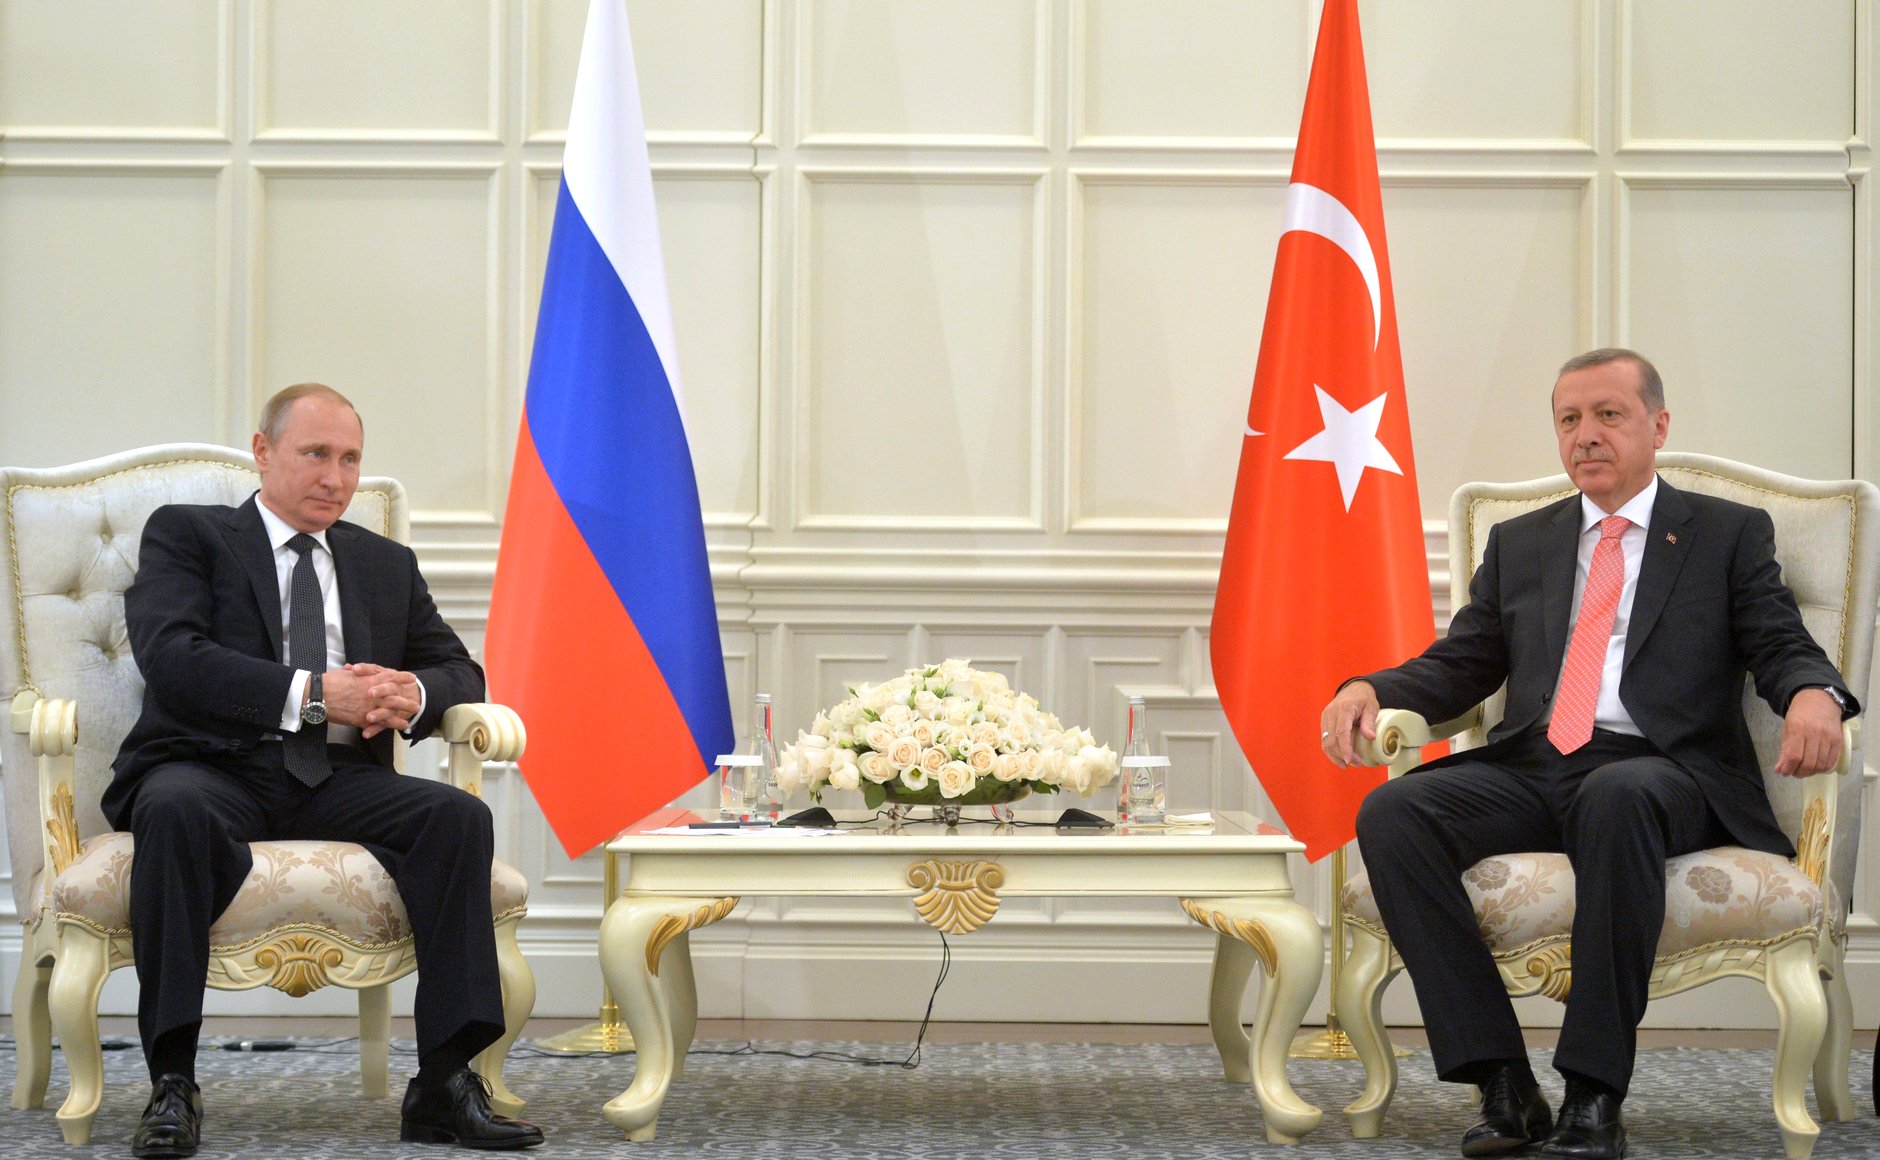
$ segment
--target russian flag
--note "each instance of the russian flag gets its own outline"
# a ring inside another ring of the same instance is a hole
[[[695,474],[683,420],[682,394],[644,127],[623,0],[592,0],[580,58],[533,353],[496,571],[484,654],[494,696],[520,713],[529,733],[521,770],[567,854],[576,857],[668,803],[707,775],[714,757],[735,744]]]

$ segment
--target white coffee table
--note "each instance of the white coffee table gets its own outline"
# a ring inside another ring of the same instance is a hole
[[[1284,833],[1244,813],[1216,813],[1211,829],[1064,834],[1046,826],[941,825],[922,821],[895,828],[884,820],[831,837],[661,835],[649,831],[698,819],[682,811],[665,811],[624,832],[607,845],[627,862],[621,896],[607,909],[600,931],[601,969],[637,1046],[637,1071],[629,1088],[604,1106],[604,1116],[635,1142],[654,1138],[660,1109],[694,1036],[698,1006],[687,933],[728,915],[742,897],[765,895],[906,896],[921,919],[950,934],[966,934],[993,918],[1003,898],[1039,896],[1166,896],[1218,934],[1208,1005],[1209,1026],[1228,1081],[1250,1083],[1264,1113],[1268,1141],[1291,1144],[1320,1123],[1321,1111],[1298,1098],[1283,1072],[1289,1046],[1322,975],[1324,945],[1318,920],[1293,898],[1285,857],[1304,848]],[[1256,962],[1268,975],[1250,1037],[1237,1020],[1240,1001]],[[1020,821],[1050,821],[1058,810],[1019,813]],[[860,822],[870,814],[837,814],[841,822]]]

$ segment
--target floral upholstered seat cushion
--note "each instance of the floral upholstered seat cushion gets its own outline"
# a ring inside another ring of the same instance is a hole
[[[1786,858],[1729,845],[1669,859],[1666,874],[1666,917],[1656,952],[1661,957],[1722,941],[1758,941],[1822,925],[1824,912],[1822,891]],[[1570,935],[1574,912],[1575,876],[1566,856],[1558,853],[1517,853],[1488,857],[1464,872],[1463,879],[1484,938],[1494,953],[1509,952],[1543,939]],[[1361,872],[1347,882],[1342,899],[1347,913],[1372,926],[1383,928],[1367,875]],[[1845,940],[1846,918],[1838,901],[1824,910],[1831,917],[1827,937]]]
[[[239,947],[283,926],[304,925],[324,928],[357,945],[370,946],[397,942],[411,936],[406,911],[389,874],[363,846],[337,841],[266,841],[251,843],[254,865],[235,900],[210,928],[212,947]],[[52,883],[51,908],[57,917],[75,917],[105,931],[129,932],[130,869],[135,841],[128,832],[102,834],[84,843],[79,858]],[[492,864],[491,897],[493,913],[499,915],[527,904],[527,882],[519,872],[499,861]]]

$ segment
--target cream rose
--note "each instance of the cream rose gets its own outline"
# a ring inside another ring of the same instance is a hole
[[[939,727],[932,720],[922,719],[914,721],[909,732],[923,747],[931,747],[936,744]]]
[[[898,736],[885,751],[888,760],[898,770],[905,770],[915,767],[920,760],[922,748],[916,740],[909,736]]]
[[[994,722],[986,721],[974,726],[972,733],[972,742],[976,744],[985,745],[996,748],[1000,743],[1002,739],[998,726]]]
[[[942,702],[939,696],[930,690],[922,690],[914,695],[914,709],[920,716],[931,719],[938,716]]]
[[[918,766],[921,770],[930,775],[937,775],[949,759],[949,754],[944,750],[937,747],[927,747],[921,752],[918,762]]]
[[[974,744],[967,749],[963,759],[976,777],[993,774],[999,765],[999,755],[993,747],[981,744]]]
[[[1034,779],[1049,785],[1061,785],[1064,779],[1067,765],[1067,760],[1063,752],[1052,750],[1040,754],[1040,767]]]
[[[893,728],[884,722],[878,721],[867,724],[861,734],[864,743],[871,749],[877,751],[885,751],[893,744],[896,734]]]
[[[860,756],[858,764],[862,776],[872,783],[881,784],[891,780],[896,776],[897,770],[884,753],[871,751]]]
[[[944,763],[937,775],[938,782],[942,796],[946,798],[956,798],[962,796],[971,790],[976,782],[971,768],[963,761],[954,760]]]
[[[993,774],[997,780],[1005,783],[1025,778],[1023,758],[1023,754],[1003,754],[997,755],[993,769]]]
[[[777,770],[777,778],[780,792],[787,796],[800,790],[809,788],[806,771],[802,762],[794,752],[786,751],[779,759]],[[731,775],[734,792],[742,792],[736,783],[748,770],[733,767]]]
[[[880,719],[898,732],[904,731],[914,718],[912,711],[903,703],[898,701],[877,711]]]
[[[855,755],[851,750],[838,749],[833,752],[828,774],[828,783],[836,789],[854,789],[859,786],[860,774],[859,765]]]

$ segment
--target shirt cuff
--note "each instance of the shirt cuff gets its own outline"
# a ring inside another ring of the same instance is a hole
[[[419,696],[419,707],[410,719],[411,725],[400,734],[410,741],[412,736],[412,732],[418,721],[422,718],[427,700],[427,694],[421,678],[413,674],[413,679],[418,688]]]
[[[295,670],[284,705],[279,727],[284,732],[298,732],[302,724],[300,711],[306,689],[312,675],[308,670]]]

